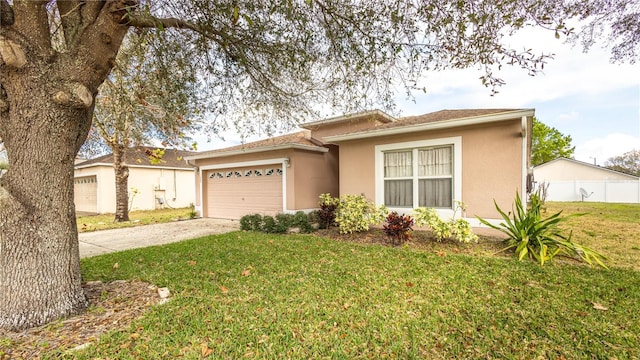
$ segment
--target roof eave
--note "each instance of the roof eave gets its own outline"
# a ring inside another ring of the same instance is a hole
[[[189,156],[184,157],[185,160],[196,160],[210,158],[228,157],[228,156],[248,154],[270,151],[291,149],[295,149],[319,152],[327,153],[330,149],[323,147],[319,147],[307,145],[297,144],[281,144],[283,145],[268,146],[246,149],[242,149],[229,151],[209,152],[197,155]]]
[[[521,110],[509,111],[491,114],[433,122],[382,129],[376,129],[354,133],[341,135],[328,136],[323,139],[327,142],[337,142],[384,136],[408,133],[413,132],[442,129],[495,122],[519,118],[525,116],[533,116],[535,113],[534,109],[523,109]]]
[[[195,167],[192,166],[186,167],[168,166],[148,165],[124,164],[130,168],[138,168],[157,169],[180,170],[191,170]],[[92,167],[103,166],[112,167],[114,163],[110,163],[98,162],[100,163],[95,163],[83,165],[77,165],[73,168],[76,170],[84,169]]]
[[[317,126],[338,123],[348,121],[363,117],[377,115],[381,117],[381,122],[387,123],[396,121],[396,119],[390,115],[380,110],[379,109],[355,113],[353,113],[316,121],[309,122],[298,125],[303,129],[312,130],[308,128]]]

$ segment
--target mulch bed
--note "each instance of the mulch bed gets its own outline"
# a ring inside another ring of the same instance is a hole
[[[83,286],[89,303],[89,309],[81,314],[70,318],[20,332],[13,332],[0,329],[0,359],[40,359],[42,353],[54,350],[72,349],[95,341],[101,334],[114,330],[123,329],[130,325],[133,320],[141,316],[152,306],[156,304],[161,300],[157,292],[157,288],[151,284],[139,281],[127,281],[119,280],[107,284],[97,281],[87,283]]]

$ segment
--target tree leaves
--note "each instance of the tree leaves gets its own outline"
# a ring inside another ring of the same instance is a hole
[[[563,134],[555,128],[548,126],[534,118],[533,120],[532,139],[532,153],[531,157],[532,165],[535,166],[542,164],[560,157],[571,158],[576,147],[571,145],[572,139],[570,135],[565,135]]]

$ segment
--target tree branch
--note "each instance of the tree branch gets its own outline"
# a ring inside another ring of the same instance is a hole
[[[11,27],[28,40],[32,49],[37,51],[39,55],[48,58],[52,52],[51,38],[48,15],[46,8],[47,1],[42,0],[40,1],[14,0],[13,10],[15,18],[15,24]]]
[[[0,0],[0,26],[9,26],[13,25],[15,20],[14,15],[13,9],[6,0]]]
[[[68,1],[58,0],[57,4],[65,40],[68,49],[71,48],[80,34],[82,21],[81,12],[82,2],[78,0]]]
[[[122,18],[122,23],[129,26],[141,28],[156,28],[161,29],[166,28],[187,29],[198,33],[224,47],[230,42],[230,37],[222,32],[212,29],[205,29],[198,25],[191,22],[175,18],[159,18],[148,15],[133,15],[129,13]]]

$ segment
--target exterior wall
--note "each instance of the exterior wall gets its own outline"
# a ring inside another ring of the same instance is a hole
[[[115,213],[115,175],[112,167],[106,166],[93,166],[88,168],[76,169],[74,172],[74,178],[88,176],[96,175],[97,189],[96,199],[97,203],[96,206],[97,213]],[[112,208],[112,212],[108,210]]]
[[[293,207],[292,210],[304,210],[318,208],[318,196],[323,193],[330,193],[336,197],[339,192],[337,149],[328,153],[313,153],[305,151],[296,150],[291,161],[291,167],[295,173],[295,178],[292,189],[295,194]]]
[[[318,196],[322,193],[328,192],[338,195],[338,168],[337,147],[326,153],[295,149],[289,149],[237,155],[222,157],[193,160],[191,162],[200,167],[215,165],[240,163],[285,158],[289,158],[289,165],[286,169],[286,210],[290,211],[305,210],[317,208]],[[201,199],[199,195],[197,202],[204,218],[208,216],[208,204],[206,195]],[[207,183],[198,174],[196,184],[198,193],[208,194]]]
[[[195,186],[194,182],[195,174],[195,170],[160,169],[142,168],[130,168],[128,185],[129,189],[134,188],[138,189],[139,193],[134,197],[131,206],[131,210],[148,210],[165,207],[178,208],[190,206],[195,200]],[[162,199],[163,204],[161,205],[157,198]],[[115,198],[113,204],[113,210],[115,213]],[[115,195],[115,184],[114,186],[114,197]]]
[[[546,201],[579,201],[625,203],[640,203],[640,179],[636,177],[566,159],[559,159],[534,168],[534,177],[538,185],[544,182],[548,185]],[[583,196],[581,189],[589,195]]]
[[[186,207],[195,202],[195,172],[190,169],[181,170],[129,167],[128,188],[137,188],[139,192],[133,198],[131,210],[152,210],[160,207],[155,197],[163,198],[167,207]],[[115,176],[113,168],[109,166],[96,166],[75,170],[74,177],[97,175],[97,213],[115,213],[116,204],[115,187]]]
[[[534,175],[536,182],[540,183],[544,181],[548,182],[553,181],[595,180],[636,180],[636,177],[631,176],[620,173],[575,162],[570,160],[558,159],[534,168]]]
[[[443,130],[422,132],[340,142],[340,194],[364,194],[367,198],[381,202],[375,198],[375,146],[389,144],[460,136],[462,145],[462,190],[461,199],[467,206],[467,218],[475,215],[488,218],[499,218],[493,203],[494,198],[502,208],[510,209],[516,193],[521,191],[523,180],[523,143],[521,118],[483,125],[470,126]]]

